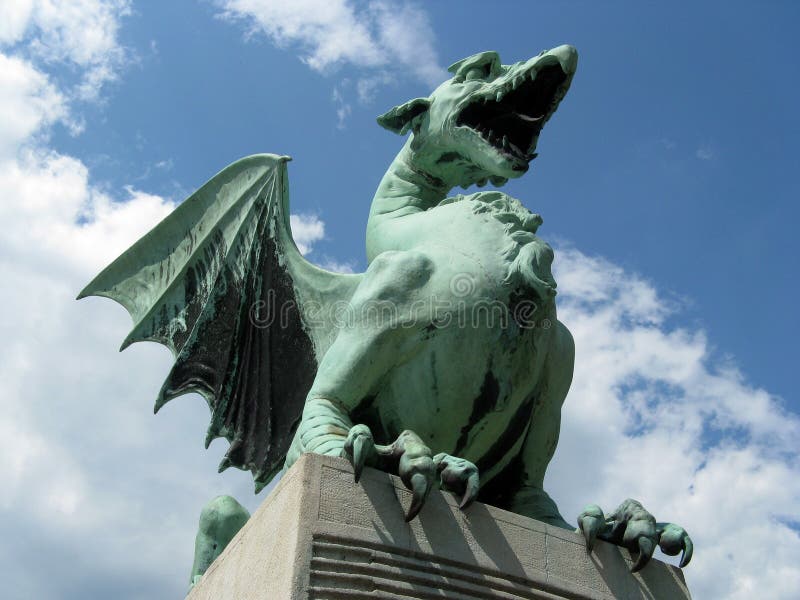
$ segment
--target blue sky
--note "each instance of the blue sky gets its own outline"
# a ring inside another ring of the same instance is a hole
[[[627,496],[639,497],[660,518],[684,523],[697,543],[697,557],[685,573],[696,597],[743,598],[758,588],[764,597],[789,598],[800,585],[798,530],[800,403],[794,389],[797,278],[798,162],[797,5],[791,2],[617,3],[475,2],[301,1],[284,4],[260,0],[153,3],[91,0],[68,2],[35,0],[3,3],[0,16],[0,210],[7,228],[0,241],[4,347],[0,364],[0,475],[10,488],[0,503],[0,521],[13,532],[0,545],[0,570],[12,598],[173,597],[181,593],[191,561],[192,528],[201,503],[218,493],[233,493],[253,508],[258,502],[244,473],[215,475],[223,443],[202,451],[206,413],[198,399],[178,401],[153,419],[150,406],[169,364],[166,350],[147,344],[114,354],[129,325],[123,310],[99,299],[71,301],[88,279],[218,170],[239,157],[256,152],[288,153],[295,235],[316,263],[341,269],[364,269],[363,232],[373,191],[403,140],[375,125],[375,116],[403,101],[429,93],[451,62],[489,48],[511,63],[565,42],[577,46],[581,60],[571,91],[541,135],[538,158],[527,176],[502,188],[545,218],[540,234],[556,246],[561,318],[574,333],[578,347],[575,383],[565,406],[561,444],[548,476],[548,488],[569,519],[590,501],[610,509]],[[738,573],[733,579],[715,577],[715,568]],[[145,556],[130,558],[143,544],[154,549]]]

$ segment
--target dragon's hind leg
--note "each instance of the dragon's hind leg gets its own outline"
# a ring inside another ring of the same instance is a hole
[[[631,568],[631,572],[637,572],[649,562],[657,544],[665,554],[672,555],[682,554],[679,566],[682,568],[690,562],[693,552],[693,544],[687,532],[681,527],[672,523],[659,523],[637,500],[627,499],[611,515],[605,515],[598,505],[588,505],[578,518],[579,528],[584,535],[588,551],[592,550],[595,539],[599,538],[617,545],[623,546],[639,555]]]

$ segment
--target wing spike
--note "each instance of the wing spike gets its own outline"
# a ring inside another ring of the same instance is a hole
[[[122,352],[135,342],[137,341],[134,334],[136,330],[131,330],[121,344],[118,350],[120,352]]]

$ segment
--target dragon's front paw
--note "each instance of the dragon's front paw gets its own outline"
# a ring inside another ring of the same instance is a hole
[[[672,523],[657,523],[652,515],[636,500],[627,499],[610,515],[605,515],[598,505],[588,505],[578,517],[578,525],[586,540],[587,550],[591,551],[597,538],[625,547],[634,552],[638,552],[638,556],[630,571],[637,572],[647,564],[652,556],[657,544],[665,554],[674,555],[683,552],[680,562],[680,567],[685,567],[690,562],[693,551],[693,545],[690,537],[684,529]]]
[[[461,496],[459,508],[464,509],[474,501],[479,491],[479,475],[477,467],[471,462],[461,458],[453,457],[443,452],[433,457],[433,462],[439,477],[440,488]]]
[[[381,469],[398,475],[405,485],[412,493],[412,499],[405,521],[411,521],[420,511],[434,482],[438,478],[441,489],[463,495],[460,505],[463,509],[470,504],[477,494],[479,483],[477,467],[469,461],[444,454],[439,454],[433,457],[430,449],[417,434],[409,430],[403,431],[393,443],[385,446],[376,444],[369,428],[364,425],[355,425],[349,432],[341,454],[350,461],[353,467],[356,483],[359,480],[365,464],[373,464]]]

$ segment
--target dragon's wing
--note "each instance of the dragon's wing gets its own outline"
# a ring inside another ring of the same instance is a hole
[[[198,392],[207,400],[212,414],[205,444],[222,435],[231,443],[219,470],[232,466],[252,471],[258,492],[281,467],[299,419],[319,361],[335,335],[333,313],[325,309],[350,297],[361,276],[336,274],[322,270],[303,259],[292,240],[289,220],[286,163],[290,158],[264,154],[241,159],[221,171],[104,270],[77,297],[106,296],[125,306],[135,323],[121,349],[136,341],[157,341],[171,348],[176,360],[158,396],[155,407],[156,412],[171,399],[189,392]],[[309,305],[314,307],[313,321],[304,312]]]

